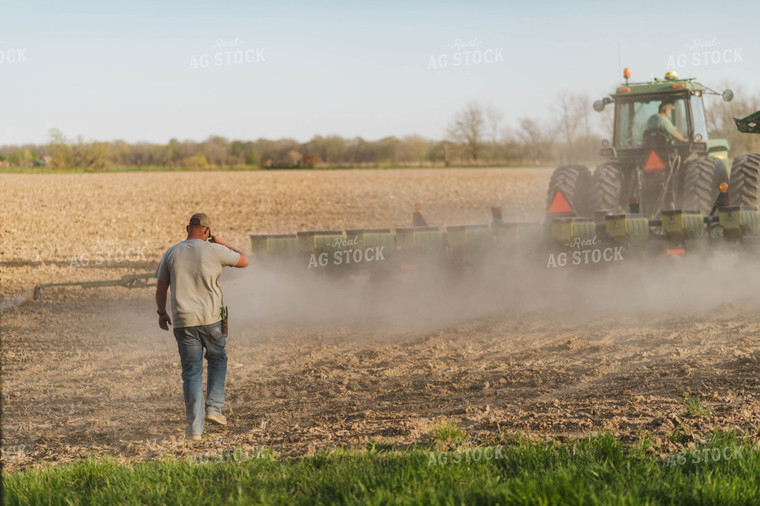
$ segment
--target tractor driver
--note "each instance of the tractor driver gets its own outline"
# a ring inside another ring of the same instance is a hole
[[[659,107],[658,113],[651,116],[647,122],[647,129],[664,131],[671,137],[681,142],[688,142],[686,138],[677,131],[670,119],[671,111],[675,110],[674,104],[662,102]]]

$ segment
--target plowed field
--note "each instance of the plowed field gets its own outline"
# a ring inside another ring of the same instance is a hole
[[[759,264],[729,251],[692,261],[660,265],[626,265],[597,272],[547,272],[538,251],[531,267],[515,276],[486,271],[463,279],[442,271],[433,281],[388,280],[377,288],[366,282],[304,277],[300,271],[271,271],[253,260],[250,269],[226,272],[222,284],[231,312],[226,414],[230,423],[226,428],[210,427],[202,443],[186,443],[179,359],[173,335],[157,328],[152,288],[50,288],[43,299],[0,312],[2,340],[2,442],[6,469],[106,454],[129,460],[153,459],[165,454],[192,456],[215,449],[250,451],[263,447],[294,457],[337,446],[365,447],[370,441],[402,447],[427,441],[429,426],[442,416],[457,420],[470,437],[483,442],[517,432],[533,438],[570,438],[607,430],[630,439],[645,430],[663,455],[690,441],[703,439],[715,428],[757,435],[760,419]],[[22,175],[1,175],[0,292],[7,299],[43,282],[102,280],[154,270],[164,249],[183,239],[186,219],[200,209],[219,224],[211,230],[248,252],[248,235],[306,230],[408,226],[413,205],[420,202],[431,225],[489,223],[491,206],[502,206],[505,221],[541,219],[550,171],[523,169],[450,170]],[[685,398],[698,399],[705,411],[688,417]]]

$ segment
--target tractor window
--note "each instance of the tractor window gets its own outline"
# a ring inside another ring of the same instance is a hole
[[[692,114],[694,125],[694,135],[701,134],[704,141],[708,139],[706,122],[703,99],[700,95],[699,97],[691,97]]]
[[[675,129],[685,137],[688,137],[688,126],[686,105],[684,99],[680,99],[673,102],[676,108],[670,115],[670,118]]]
[[[644,146],[644,132],[654,129],[661,130],[666,134],[665,127],[668,121],[679,133],[686,136],[688,129],[686,106],[683,98],[665,100],[651,98],[642,100],[619,102],[618,117],[618,124],[616,130],[617,137],[615,145],[621,149],[639,148]],[[675,109],[667,111],[667,118],[658,117],[660,105],[664,102],[672,104]],[[658,128],[651,128],[656,124]]]

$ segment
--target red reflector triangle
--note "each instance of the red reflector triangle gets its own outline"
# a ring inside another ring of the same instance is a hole
[[[572,213],[573,211],[572,207],[559,189],[555,193],[551,203],[548,210],[548,213]]]
[[[666,168],[666,167],[659,155],[653,149],[649,155],[644,165],[644,170],[662,170]]]

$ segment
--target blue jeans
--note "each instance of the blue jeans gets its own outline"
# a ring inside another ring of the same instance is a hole
[[[225,347],[227,335],[222,333],[222,325],[221,321],[208,325],[180,328],[174,328],[174,334],[176,339],[181,360],[184,398],[186,410],[187,430],[188,435],[202,434],[204,426],[204,413],[202,379],[203,365],[203,348],[207,349],[205,356],[208,362],[207,393],[205,405],[205,413],[221,415],[225,400],[225,385],[227,362]]]

